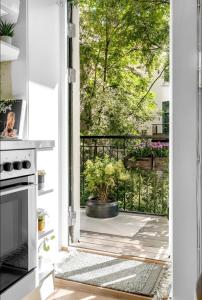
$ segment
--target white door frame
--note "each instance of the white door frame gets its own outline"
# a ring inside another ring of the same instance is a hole
[[[171,242],[173,266],[173,299],[178,300],[188,300],[195,299],[195,294],[197,275],[197,209],[196,205],[197,201],[197,122],[197,104],[198,88],[197,65],[198,61],[197,56],[197,0],[171,0],[171,52],[172,96],[173,102],[171,106],[171,163],[170,178],[171,212],[170,216]]]
[[[70,108],[69,103],[71,100],[69,97],[68,87],[70,78],[70,74],[68,66],[68,40],[69,28],[67,24],[68,16],[68,7],[67,0],[63,0],[59,2],[60,8],[60,57],[61,64],[60,65],[60,101],[59,118],[60,122],[59,127],[59,143],[60,147],[59,156],[60,173],[59,180],[59,249],[62,247],[68,247],[69,243],[69,227],[72,221],[71,216],[75,215],[76,219],[73,222],[74,226],[72,226],[73,231],[72,234],[74,243],[78,241],[80,236],[80,76],[79,31],[79,9],[74,7],[73,12],[73,22],[75,25],[75,31],[76,35],[73,39],[73,47],[72,68],[76,70],[76,76],[75,81],[72,85],[72,94],[73,100],[71,109],[72,109],[71,129],[70,126],[69,110]],[[72,137],[70,141],[69,137],[70,133]],[[70,206],[70,202],[72,202],[71,208]],[[71,168],[71,174],[69,171]]]
[[[79,45],[80,41],[79,31],[80,27],[79,22],[79,11],[78,7],[74,7],[73,12],[73,21],[72,21],[75,26],[75,36],[73,39],[73,63],[72,68],[76,71],[75,76],[75,81],[73,84],[73,89],[72,120],[72,198],[71,209],[74,215],[75,220],[73,220],[73,225],[72,242],[78,242],[80,238],[80,49]]]
[[[68,133],[68,85],[67,62],[67,26],[66,22],[67,18],[67,0],[63,0],[58,3],[60,7],[60,35],[59,37],[60,43],[60,93],[59,97],[60,101],[59,106],[59,119],[58,134],[59,154],[58,161],[59,165],[58,190],[58,203],[59,201],[58,218],[59,222],[58,229],[58,248],[67,247],[68,245],[68,214],[69,188],[68,184],[69,180],[69,175],[68,171],[69,167],[68,152],[69,152]]]
[[[195,289],[197,277],[197,210],[197,120],[197,100],[198,90],[197,86],[198,82],[197,73],[197,0],[171,0],[171,71],[172,95],[173,103],[171,103],[171,133],[170,142],[171,146],[170,165],[170,235],[173,265],[173,288],[172,295],[174,300],[190,300],[195,299]],[[61,232],[61,245],[68,245],[66,240],[68,228],[67,225],[67,204],[68,194],[66,182],[68,182],[68,176],[66,168],[68,167],[67,157],[68,153],[68,145],[67,136],[63,136],[67,131],[67,122],[66,118],[68,109],[66,105],[67,96],[64,91],[61,97],[61,129],[60,133],[61,139],[60,164],[62,169],[60,182],[62,193],[60,215],[62,214],[62,219],[60,228]],[[80,174],[79,157],[74,166],[74,196],[78,197],[76,206],[80,204],[79,193],[79,186],[76,186],[76,181]],[[61,81],[62,87],[67,81],[66,70],[64,70],[64,49],[61,49],[61,64],[62,74]],[[77,132],[74,141],[74,147],[77,149],[74,155],[78,156],[80,142],[79,135],[81,134]],[[79,131],[78,122],[78,107],[75,107],[77,117],[73,118],[76,123],[75,130]],[[66,48],[65,36],[63,31],[61,44]],[[77,97],[79,97],[79,86],[77,86]],[[64,26],[64,20],[61,21]],[[78,56],[78,52],[74,54]]]

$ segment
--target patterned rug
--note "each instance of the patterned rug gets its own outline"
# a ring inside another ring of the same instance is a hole
[[[165,266],[157,264],[125,259],[114,257],[82,252],[74,252],[74,255],[68,255],[55,265],[56,277],[65,280],[69,280],[87,284],[121,291],[136,294],[148,296],[156,296],[156,299],[161,299],[161,289],[165,290],[165,286],[168,282],[168,270]]]

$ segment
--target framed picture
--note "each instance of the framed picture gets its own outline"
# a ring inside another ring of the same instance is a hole
[[[24,123],[26,102],[24,100],[20,99],[15,99],[17,100],[4,100],[0,101],[0,136],[1,138],[14,139],[21,139],[23,136]]]

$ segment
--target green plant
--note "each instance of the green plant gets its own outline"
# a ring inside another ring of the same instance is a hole
[[[14,32],[15,24],[13,23],[8,22],[1,20],[0,21],[0,36],[7,36],[12,37],[14,36]]]
[[[117,161],[115,159],[111,158],[106,154],[103,158],[97,157],[93,160],[88,160],[85,165],[85,169],[84,173],[86,185],[87,190],[101,202],[104,203],[108,202],[110,198],[116,190],[121,181],[122,182],[127,181],[129,177],[128,173],[125,168],[123,163],[121,160]]]
[[[42,221],[44,217],[47,216],[48,216],[48,214],[45,209],[41,208],[38,208],[37,211],[37,217],[40,222],[41,219]]]
[[[80,12],[80,45],[81,67],[81,133],[84,135],[117,135],[138,134],[139,129],[141,124],[153,119],[158,110],[155,99],[156,97],[155,92],[151,88],[157,79],[162,76],[168,65],[169,47],[169,0],[154,0],[150,1],[142,0],[104,0],[100,1],[96,0],[73,0],[74,4],[79,2]]]
[[[55,239],[55,236],[53,235],[49,238],[47,237],[46,236],[40,244],[38,248],[38,252],[40,252],[41,248],[46,252],[48,252],[50,249],[49,241],[50,243],[50,241]]]
[[[128,158],[133,158],[135,159],[147,157],[168,157],[169,153],[169,147],[168,143],[158,142],[144,142],[146,143],[142,143],[136,146],[135,147],[127,157]]]

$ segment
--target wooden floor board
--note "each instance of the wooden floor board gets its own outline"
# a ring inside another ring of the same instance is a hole
[[[46,300],[87,300],[112,300],[116,299],[123,300],[150,300],[153,298],[149,297],[141,296],[127,293],[113,290],[101,287],[97,287],[90,285],[74,282],[66,280],[56,279],[55,278],[56,294],[51,296]],[[61,296],[57,297],[57,295],[58,291],[62,292],[69,290],[70,294],[65,295],[61,297]]]
[[[81,242],[76,246],[78,247],[95,250],[107,252],[120,254],[121,255],[123,254],[129,256],[133,256],[147,258],[154,259],[158,260],[169,261],[168,255],[164,253],[154,252],[153,253],[151,252],[145,251],[144,249],[140,250],[135,249],[132,247],[121,247],[123,248],[117,247],[114,246],[114,247],[106,245],[100,244],[102,245],[94,244],[89,242],[87,243]]]
[[[82,241],[85,241],[85,239],[89,241],[89,237],[90,238],[93,240],[98,240],[102,241],[120,243],[136,245],[144,245],[148,247],[159,248],[159,247],[163,247],[167,248],[167,241],[162,241],[157,238],[158,239],[148,239],[150,238],[145,239],[140,236],[139,239],[135,239],[131,238],[116,236],[103,234],[91,233],[87,232],[83,232],[81,233],[82,239]]]
[[[92,244],[107,246],[117,247],[123,249],[130,249],[136,251],[142,251],[152,253],[158,253],[163,251],[167,252],[166,251],[165,247],[161,246],[153,246],[155,245],[148,246],[144,245],[146,244],[138,243],[131,243],[123,241],[121,243],[119,242],[107,240],[99,239],[92,238],[89,242],[89,238],[82,237],[82,242],[80,243],[86,243],[90,242]]]
[[[73,246],[100,251],[134,256],[165,261],[169,261],[169,238],[168,240],[169,233],[168,220],[166,217],[146,215],[121,213],[119,214],[119,218],[115,218],[103,220],[99,220],[86,217],[84,211],[82,211],[81,218],[81,231],[80,242],[72,245]]]

